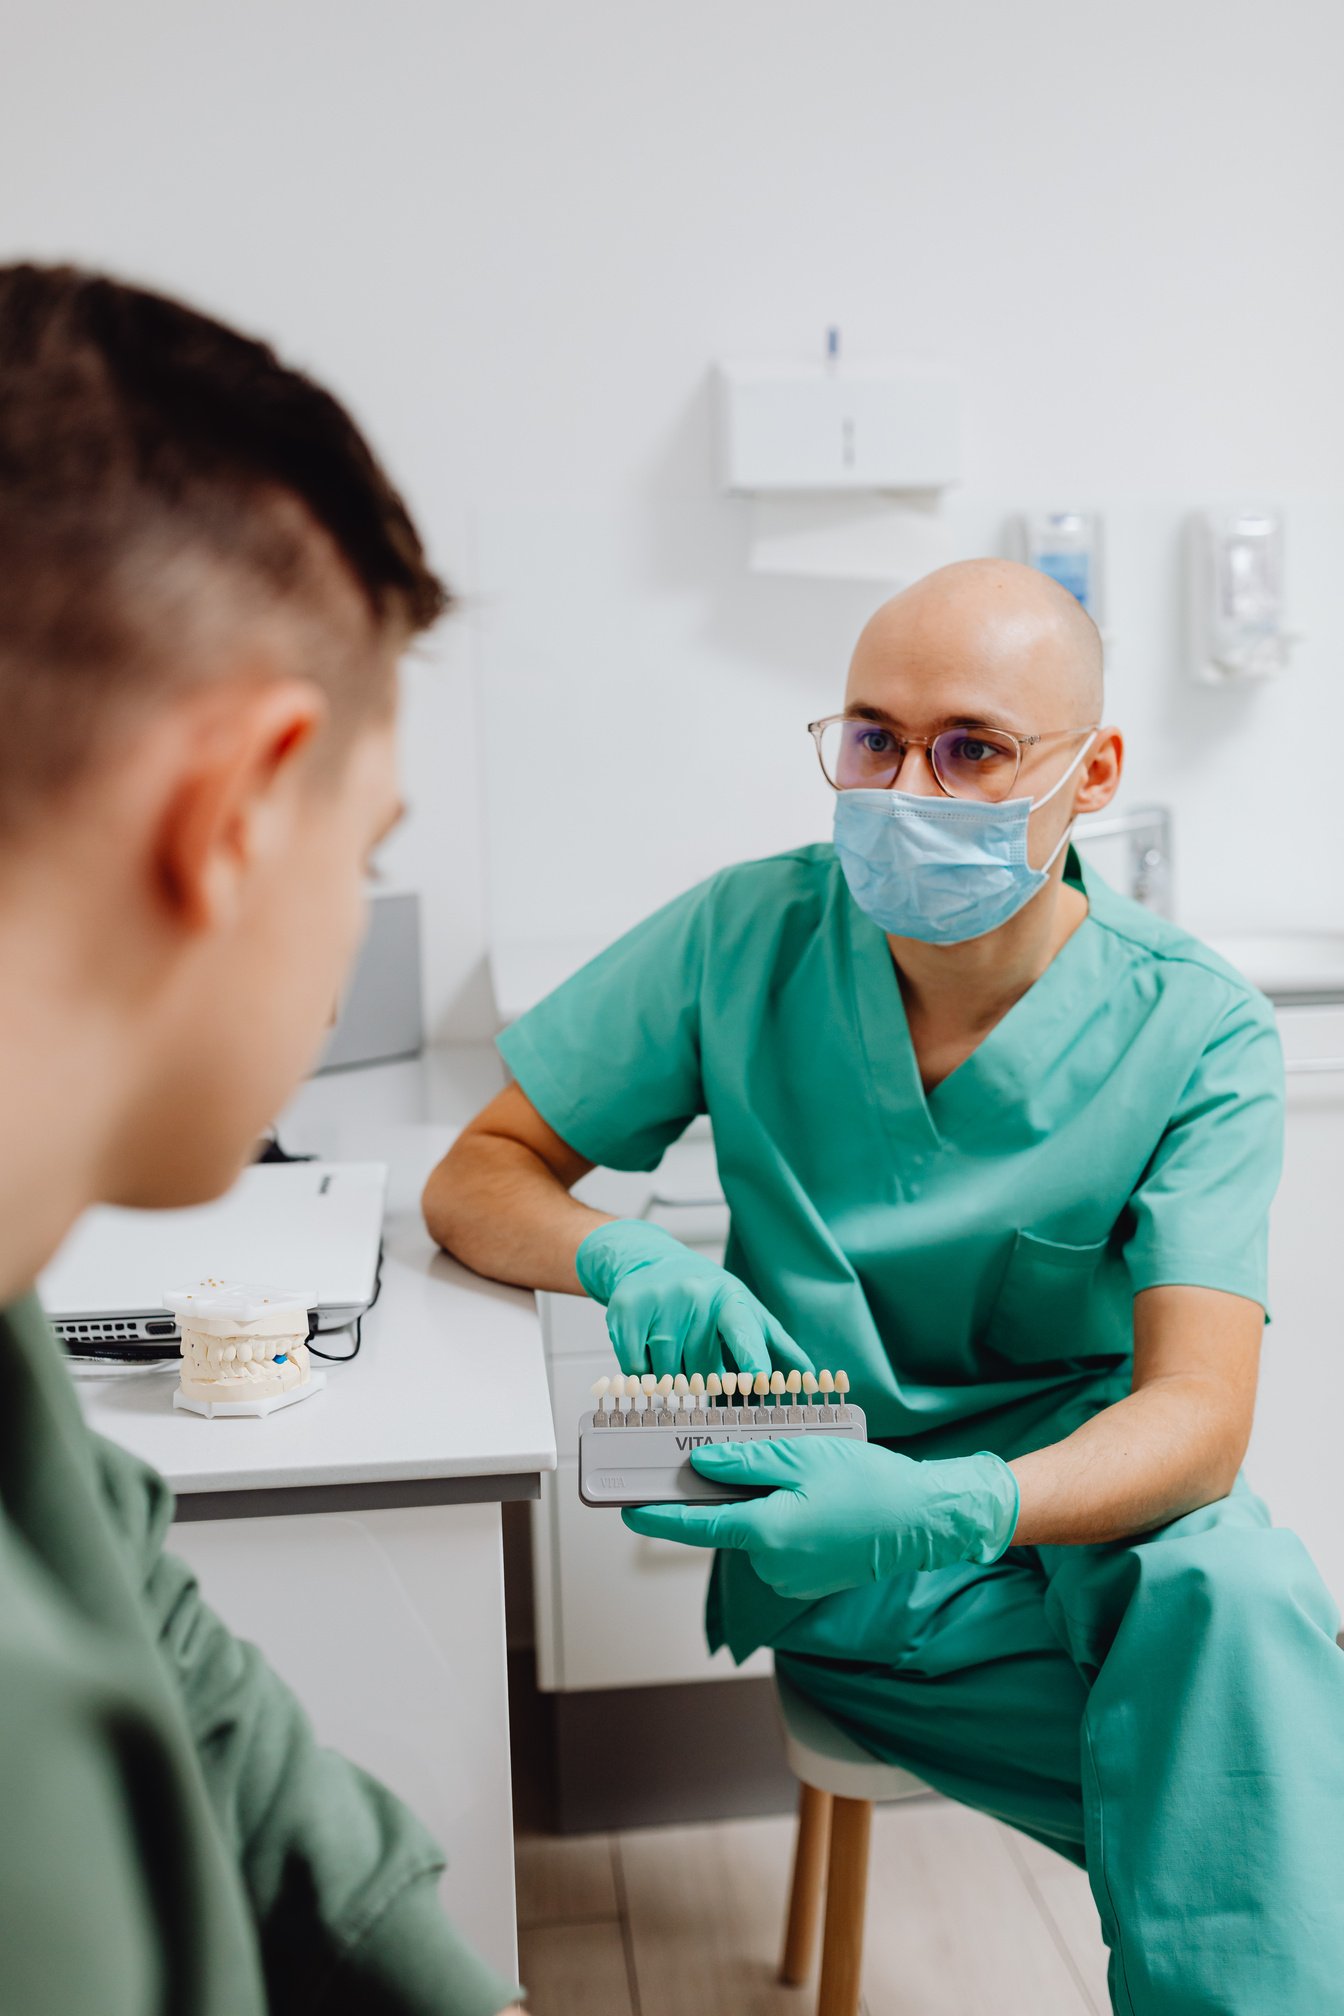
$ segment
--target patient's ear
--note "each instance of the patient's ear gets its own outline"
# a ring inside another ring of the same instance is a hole
[[[187,723],[151,839],[153,875],[163,903],[179,927],[192,932],[227,926],[236,916],[250,867],[280,840],[299,813],[298,794],[292,789],[298,760],[327,716],[322,690],[306,680],[277,680],[229,686],[224,706],[211,694],[198,719]]]

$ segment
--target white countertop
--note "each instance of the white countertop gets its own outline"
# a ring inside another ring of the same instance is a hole
[[[364,1322],[362,1350],[350,1366],[326,1365],[326,1391],[263,1419],[209,1419],[172,1410],[175,1370],[78,1380],[89,1425],[154,1464],[179,1494],[532,1474],[555,1467],[555,1443],[539,1325],[533,1294],[483,1281],[438,1251],[423,1228],[418,1201],[422,1181],[468,1115],[493,1089],[488,1053],[464,1053],[328,1076],[307,1085],[280,1124],[280,1140],[289,1151],[388,1161],[390,1174],[381,1295]],[[332,1351],[348,1349],[348,1332],[329,1338]]]

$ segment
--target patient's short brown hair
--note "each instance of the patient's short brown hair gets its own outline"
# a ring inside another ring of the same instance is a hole
[[[180,685],[236,668],[255,640],[279,641],[287,664],[326,685],[337,717],[386,701],[373,669],[377,644],[428,628],[448,604],[404,504],[350,417],[334,398],[264,345],[163,296],[74,268],[0,265],[0,833],[13,831],[35,804],[74,783],[111,738]]]

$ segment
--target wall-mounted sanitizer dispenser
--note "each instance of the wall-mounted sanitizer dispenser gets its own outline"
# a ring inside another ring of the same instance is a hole
[[[1244,508],[1197,513],[1189,525],[1189,574],[1192,663],[1196,678],[1205,683],[1225,684],[1276,676],[1286,670],[1297,635],[1286,626],[1284,587],[1285,526],[1281,511]]]

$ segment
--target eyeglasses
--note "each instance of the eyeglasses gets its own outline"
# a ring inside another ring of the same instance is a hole
[[[809,723],[823,773],[834,790],[893,788],[909,748],[926,749],[934,778],[945,796],[998,803],[1012,795],[1026,750],[1057,740],[1076,739],[1095,731],[1092,726],[1024,736],[989,727],[956,726],[931,737],[903,735],[873,719],[842,714]]]

